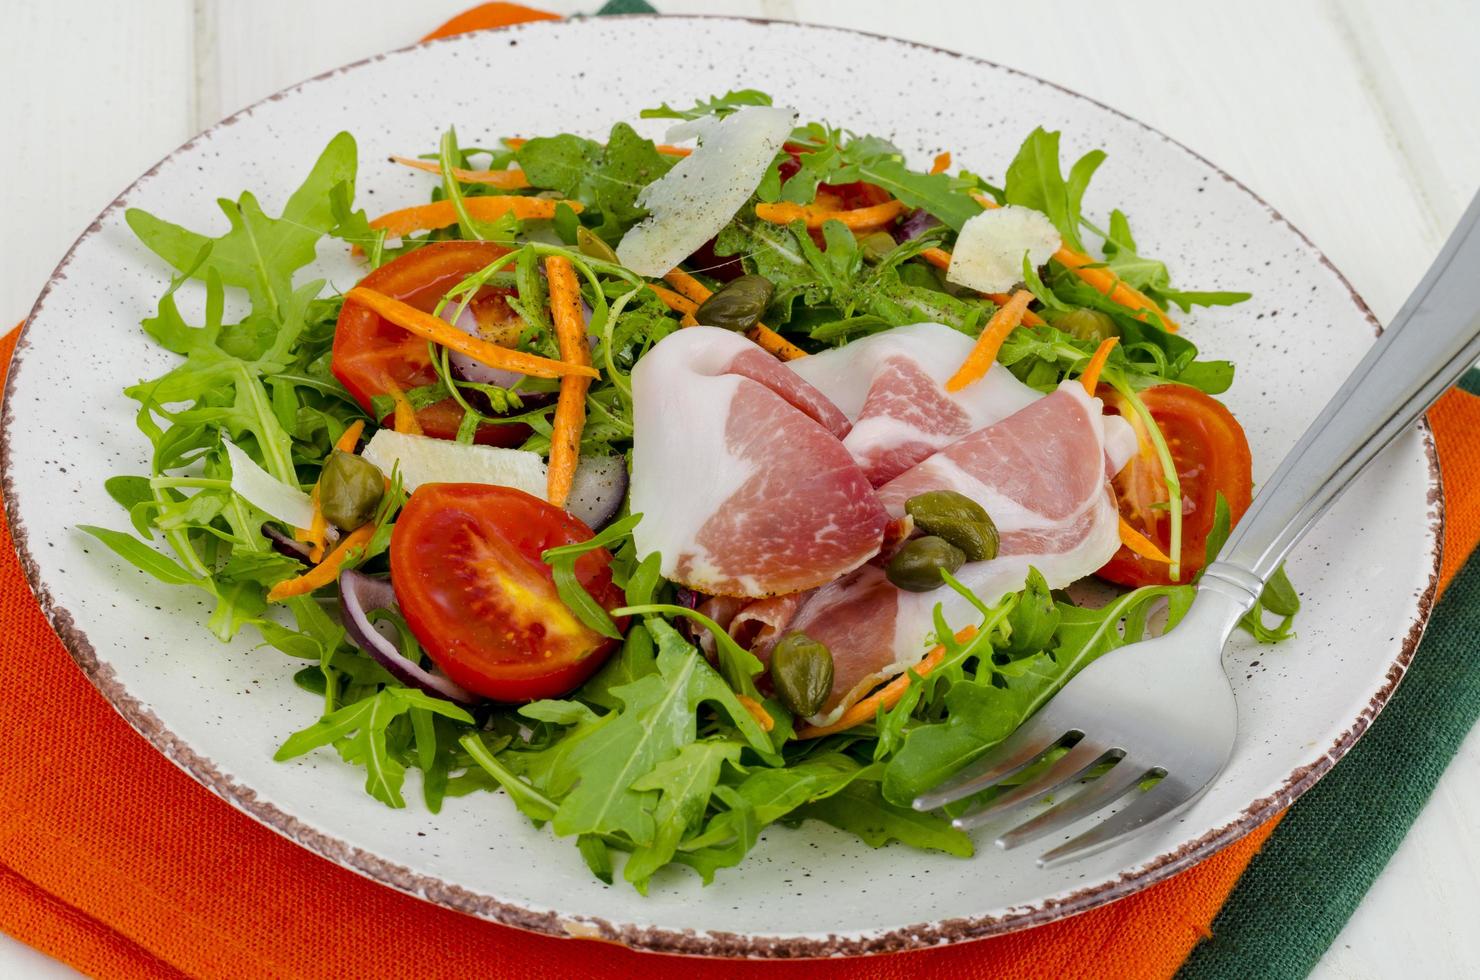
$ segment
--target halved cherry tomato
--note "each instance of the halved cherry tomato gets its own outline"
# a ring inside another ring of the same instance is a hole
[[[591,539],[592,533],[584,523],[549,503],[514,488],[481,484],[426,484],[416,490],[397,518],[390,545],[392,580],[403,617],[430,657],[452,680],[471,691],[498,701],[521,701],[558,696],[572,690],[597,670],[618,644],[586,627],[558,597],[550,568],[539,557],[545,549]],[[612,582],[609,551],[597,548],[575,561],[576,579],[603,608],[614,609],[623,604],[623,593]]]
[[[436,381],[426,340],[392,324],[364,306],[346,303],[337,321],[331,370],[367,412],[372,411],[372,396],[389,394],[394,388],[404,392]],[[449,288],[508,252],[502,246],[485,242],[448,241],[425,245],[398,258],[367,275],[359,285],[388,295],[430,313]],[[456,436],[464,410],[450,398],[416,411],[417,420],[426,436],[448,439]],[[521,425],[484,425],[477,431],[476,442],[501,446],[519,445],[528,435],[528,428]],[[480,320],[512,317],[501,291],[487,288],[473,301]]]
[[[1221,402],[1195,388],[1178,384],[1163,384],[1138,393],[1166,439],[1181,483],[1183,517],[1180,582],[1187,582],[1205,563],[1206,540],[1214,518],[1216,495],[1221,492],[1228,504],[1232,521],[1236,522],[1250,506],[1252,489],[1251,458],[1248,443],[1241,425]],[[1105,402],[1107,412],[1123,416],[1137,431],[1141,450],[1112,481],[1121,515],[1133,527],[1142,532],[1165,553],[1170,553],[1170,527],[1168,494],[1156,455],[1133,409],[1120,394],[1106,384],[1096,392]],[[1104,579],[1127,586],[1171,583],[1168,565],[1136,555],[1123,546],[1097,574]]]

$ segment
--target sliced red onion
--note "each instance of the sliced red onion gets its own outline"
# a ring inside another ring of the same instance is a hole
[[[308,544],[296,540],[279,529],[275,524],[265,523],[261,527],[261,533],[271,541],[274,550],[287,557],[295,558],[308,563],[311,549]]]
[[[479,705],[483,699],[459,686],[435,669],[428,671],[404,656],[393,642],[377,630],[369,618],[369,613],[381,609],[398,608],[392,583],[347,569],[339,577],[344,626],[349,639],[401,682],[421,690],[429,695],[469,707]]]
[[[594,531],[599,531],[613,520],[620,511],[628,490],[628,470],[625,455],[582,458],[573,476],[571,491],[565,508]]]
[[[897,224],[893,230],[893,235],[896,241],[900,243],[913,239],[925,232],[940,225],[941,221],[924,209],[916,209],[908,214],[904,219]]]
[[[458,377],[471,382],[509,388],[524,378],[522,374],[508,370],[493,368],[462,353],[450,352],[449,363]],[[451,300],[443,308],[441,318],[470,336],[480,337],[472,304],[462,308],[459,314],[460,301]]]

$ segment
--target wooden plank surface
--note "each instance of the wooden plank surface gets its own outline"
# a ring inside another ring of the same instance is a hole
[[[659,0],[665,12],[739,14],[831,24],[902,37],[998,61],[1082,92],[1163,130],[1246,183],[1311,237],[1340,267],[1383,319],[1394,313],[1480,182],[1480,6],[1460,0],[1355,1],[1257,0],[1242,3],[1130,2],[1092,6],[1068,0],[894,2],[890,0]],[[0,7],[0,37],[6,38],[0,124],[9,144],[0,169],[0,205],[10,242],[0,267],[0,315],[19,319],[68,245],[125,185],[167,152],[219,117],[307,76],[412,41],[472,1],[262,0],[247,4],[216,0],[6,0]],[[1326,977],[1448,977],[1480,974],[1480,736],[1471,736],[1407,841],[1317,971]],[[43,960],[0,936],[0,976],[35,976]],[[596,0],[529,0],[556,13],[588,12]],[[737,76],[737,83],[763,87],[766,79]]]

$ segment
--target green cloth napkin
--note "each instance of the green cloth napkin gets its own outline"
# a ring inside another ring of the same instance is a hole
[[[1188,980],[1302,977],[1308,974],[1336,938],[1423,808],[1443,772],[1480,715],[1480,553],[1471,556],[1438,603],[1412,663],[1389,704],[1343,760],[1296,803],[1252,862],[1212,926],[1213,937],[1195,949],[1178,975]],[[1480,371],[1470,371],[1459,387],[1480,396]]]

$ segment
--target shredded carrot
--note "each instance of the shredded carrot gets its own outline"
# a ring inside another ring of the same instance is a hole
[[[377,526],[371,521],[345,536],[323,561],[302,575],[276,584],[267,594],[268,600],[275,602],[291,597],[309,594],[317,589],[334,581],[338,576],[340,568],[351,552],[364,547],[374,535]]]
[[[951,154],[948,150],[939,154],[935,157],[930,170],[930,174],[937,174],[945,172],[950,167],[952,160]]]
[[[756,721],[764,731],[769,732],[773,730],[775,723],[773,718],[761,703],[745,695],[736,695],[737,700]]]
[[[327,546],[327,520],[323,514],[319,502],[318,489],[315,485],[310,495],[312,506],[312,516],[309,528],[295,529],[294,539],[310,546],[309,561],[316,564],[322,560],[324,551]]]
[[[1066,247],[1061,247],[1053,257],[1070,269],[1083,281],[1108,298],[1131,311],[1137,319],[1147,323],[1155,322],[1153,318],[1160,320],[1169,332],[1177,332],[1180,326],[1156,303],[1139,291],[1126,284],[1098,260]]]
[[[1172,561],[1157,545],[1127,522],[1123,516],[1119,520],[1119,536],[1122,544],[1134,553],[1150,560],[1170,565]]]
[[[700,304],[709,298],[712,293],[705,285],[688,273],[678,268],[674,268],[663,277],[677,292],[696,304]]]
[[[684,314],[680,324],[684,327],[698,325],[693,313],[713,293],[705,285],[683,270],[675,268],[663,277],[678,293],[657,287],[653,288],[669,307]],[[759,323],[746,333],[748,338],[780,360],[787,361],[806,356],[806,352],[764,324]],[[683,304],[692,304],[687,310]]]
[[[364,287],[355,287],[346,294],[345,301],[360,303],[389,321],[412,333],[492,367],[541,378],[560,378],[571,375],[593,378],[600,377],[594,369],[586,365],[568,363],[498,346],[463,332],[442,319],[386,295]]]
[[[911,683],[910,673],[923,677],[932,672],[945,658],[945,647],[941,645],[934,648],[913,668],[849,707],[836,722],[822,726],[805,725],[796,732],[797,739],[812,739],[843,731],[874,719],[881,705],[887,711],[899,702]],[[976,635],[975,627],[968,627],[954,634],[957,643],[965,643]]]
[[[659,154],[670,156],[683,157],[689,156],[693,152],[692,148],[678,146],[666,144],[656,144],[655,148]],[[504,138],[503,143],[511,149],[518,150],[529,141],[525,138]]]
[[[500,170],[473,170],[462,168],[452,168],[450,172],[459,182],[485,185],[507,190],[525,189],[531,186],[522,170],[515,168]],[[440,165],[434,161],[392,156],[391,161],[404,166],[430,173],[441,174]]]
[[[973,349],[956,373],[946,383],[946,391],[957,392],[985,376],[995,361],[999,349],[1008,336],[1021,322],[1028,303],[1032,298],[1031,292],[1020,288],[993,315],[980,335]]]
[[[673,311],[690,316],[697,310],[700,301],[695,301],[677,292],[649,283],[648,287]]]
[[[334,448],[341,451],[353,453],[358,445],[358,441],[365,427],[364,419],[357,419],[348,426],[336,442]]]
[[[1100,343],[1083,372],[1080,379],[1088,396],[1093,397],[1101,374],[1113,349],[1118,341],[1118,337],[1111,336]]]
[[[783,361],[789,361],[807,356],[807,352],[798,347],[764,324],[758,324],[745,333],[747,337],[769,353]]]
[[[464,203],[469,215],[478,221],[491,221],[510,213],[520,219],[552,219],[558,204],[565,203],[578,214],[584,206],[574,201],[557,201],[544,198],[510,195],[466,197]],[[458,215],[452,200],[443,200],[390,212],[372,220],[370,226],[376,229],[385,229],[390,236],[400,237],[416,232],[443,228],[457,223]]]
[[[568,376],[562,378],[552,428],[547,484],[547,498],[554,506],[563,507],[569,496],[578,459],[581,434],[585,423],[585,400],[590,381],[585,377]],[[590,359],[579,285],[573,265],[565,256],[549,256],[545,262],[553,325],[563,360],[573,365],[589,365]]]
[[[757,218],[775,224],[788,224],[797,220],[803,220],[808,228],[821,228],[824,223],[830,220],[838,220],[852,231],[868,231],[881,229],[896,220],[907,209],[902,201],[890,200],[877,205],[849,210],[840,210],[812,205],[802,205],[786,202],[770,204],[758,204],[755,209]]]
[[[919,254],[930,264],[941,269],[948,269],[952,257],[950,252],[939,248],[930,248]],[[1029,310],[1024,310],[1021,323],[1028,326],[1042,326],[1044,322],[1041,317]],[[999,306],[1005,305],[1009,298],[1008,294],[996,293],[982,293],[982,295],[991,300]]]

